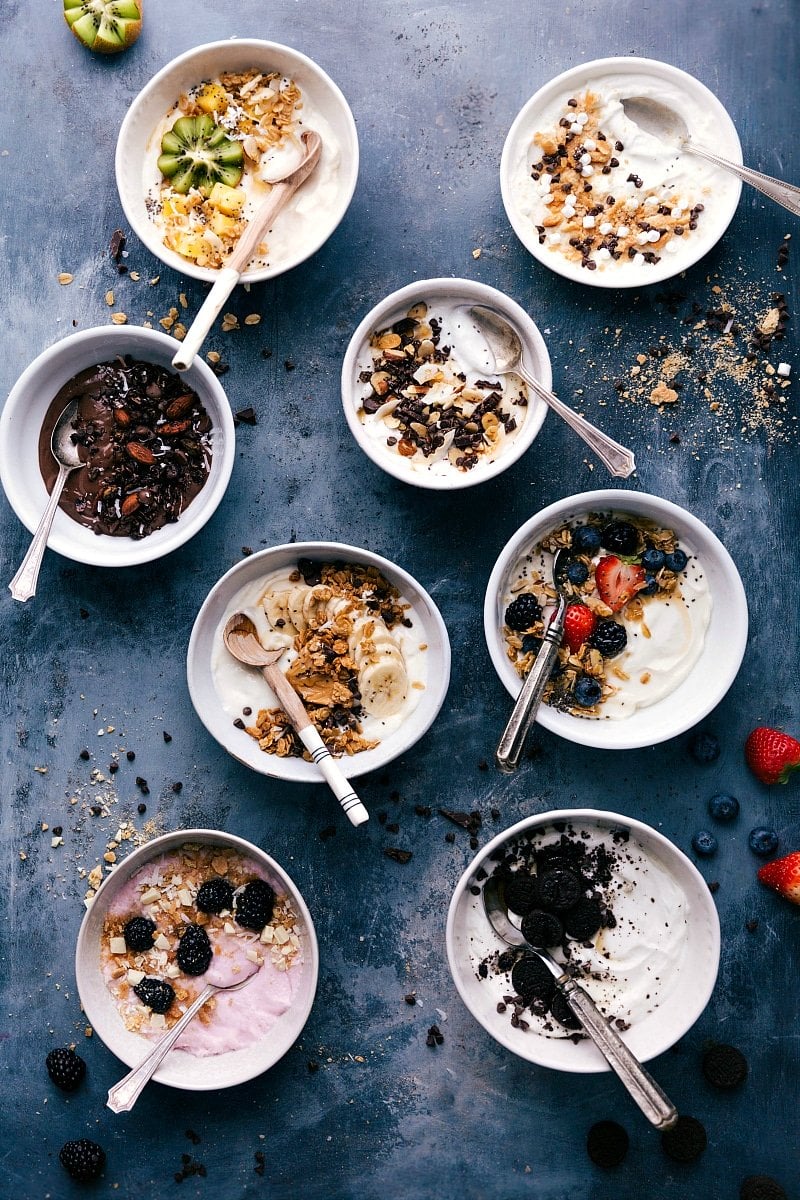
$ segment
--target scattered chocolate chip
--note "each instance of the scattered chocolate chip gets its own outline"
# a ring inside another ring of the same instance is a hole
[[[410,1006],[415,1006],[417,1001],[416,1000],[416,992],[409,992],[404,997],[405,1003]]]
[[[177,781],[172,784],[171,789],[173,793],[178,794],[182,791],[183,785],[182,781]]]
[[[455,835],[452,831],[445,833],[445,839],[444,839],[447,843],[451,843],[451,844],[455,842]]]
[[[109,249],[110,254],[115,263],[119,261],[126,244],[126,236],[122,230],[116,229],[113,233],[110,240]]]
[[[670,435],[669,440],[670,444],[680,444],[681,440],[680,436],[676,431]]]
[[[245,725],[242,719],[237,717],[233,721],[233,725],[238,729],[243,730],[245,729]]]
[[[310,1073],[316,1073],[319,1069],[319,1063],[314,1060],[309,1060],[307,1063],[307,1068]]]
[[[490,809],[490,814],[493,820],[497,820],[500,818],[501,814],[499,809],[495,807]]]
[[[200,1136],[196,1132],[191,1129],[187,1129],[185,1132],[185,1136],[195,1145],[199,1144],[201,1140]]]
[[[426,1045],[430,1047],[435,1047],[443,1044],[444,1040],[444,1037],[438,1026],[434,1024],[429,1028],[426,1039]]]
[[[135,780],[136,785],[140,790],[143,795],[148,795],[150,790],[148,785],[147,780],[140,776],[137,776]]]
[[[126,753],[126,757],[129,762],[133,762],[136,756],[134,750],[128,750]]]
[[[720,885],[719,881],[711,881],[708,885],[709,890],[711,894],[715,894],[719,891]]]
[[[137,805],[137,811],[141,816],[147,811],[147,807],[145,803],[141,802]]]
[[[79,614],[81,619],[85,620],[90,616],[89,611],[84,608],[79,608]]]
[[[252,715],[252,707],[247,706],[242,709],[243,716],[248,716]]]
[[[592,1126],[587,1135],[587,1153],[592,1162],[605,1169],[611,1169],[621,1164],[627,1154],[629,1146],[629,1137],[625,1129],[615,1121],[607,1120],[599,1122]]]
[[[290,359],[286,359],[284,362],[284,366],[286,371],[290,371],[294,370],[296,365],[294,361]]]
[[[754,932],[758,929],[759,921],[754,918],[748,919],[745,924],[745,927],[748,932]]]
[[[246,407],[234,413],[234,422],[247,424],[254,427],[257,423],[257,416],[255,410],[251,407]]]
[[[102,810],[101,806],[97,805],[93,805],[90,807],[90,811],[93,816],[99,816],[102,814]]]
[[[166,731],[162,731],[163,740],[168,745],[172,740],[172,735]]]
[[[109,764],[108,769],[110,774],[115,774],[119,769],[119,764],[116,760],[112,760]]]
[[[432,814],[432,810],[430,806],[416,804],[414,807],[415,814],[421,817],[430,817]]]
[[[80,751],[79,757],[84,761],[88,761],[91,758],[90,751],[85,748]]]
[[[62,826],[58,825],[52,828],[52,834],[57,837],[61,836],[63,832]]]
[[[241,552],[244,557],[250,557],[253,553],[253,549],[248,546],[241,546]]]
[[[403,865],[408,863],[413,856],[411,851],[401,849],[394,847],[386,847],[383,852],[386,857]]]

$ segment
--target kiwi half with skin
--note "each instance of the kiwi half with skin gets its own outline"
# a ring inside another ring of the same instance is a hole
[[[133,44],[139,37],[142,26],[142,0],[64,0],[64,16],[73,33],[84,46],[97,53],[110,54],[121,52]]]
[[[244,170],[243,149],[241,143],[228,137],[224,129],[217,125],[209,114],[193,117],[180,117],[162,138],[161,147],[162,152],[157,162],[158,168],[178,193],[184,194],[194,187],[207,197],[217,181],[234,188],[241,178]]]

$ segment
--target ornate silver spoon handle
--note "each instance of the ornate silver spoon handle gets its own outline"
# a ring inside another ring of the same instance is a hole
[[[679,1113],[660,1087],[639,1062],[588,994],[569,976],[564,975],[557,982],[570,1007],[620,1080],[645,1116],[658,1129],[669,1129],[677,1119]]]
[[[615,477],[626,478],[636,469],[635,460],[632,451],[618,443],[569,407],[543,386],[525,369],[520,365],[518,372],[541,399],[571,427],[584,441]]]
[[[497,767],[505,773],[511,773],[517,768],[526,736],[535,718],[545,686],[549,678],[563,634],[563,624],[567,601],[561,596],[554,619],[543,636],[542,644],[531,668],[526,677],[508,722],[499,742],[495,758]]]
[[[800,187],[783,181],[726,159],[703,147],[687,140],[685,144],[686,150],[731,172],[743,181],[751,185],[763,194],[795,215],[800,215]]]
[[[17,572],[8,585],[12,598],[23,603],[35,595],[40,570],[48,539],[58,507],[61,494],[71,469],[61,465],[47,504],[28,550]]]

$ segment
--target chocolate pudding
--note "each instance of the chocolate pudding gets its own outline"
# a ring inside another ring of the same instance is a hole
[[[59,504],[71,518],[97,533],[139,539],[177,519],[205,485],[211,467],[211,421],[196,393],[178,375],[161,366],[125,357],[84,369],[59,390],[45,415],[38,442],[39,468],[49,493],[52,489],[58,469],[51,451],[51,434],[62,411],[74,398],[79,401],[72,437],[83,465],[68,476]]]

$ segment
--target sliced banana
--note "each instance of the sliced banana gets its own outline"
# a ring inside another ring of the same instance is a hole
[[[274,628],[281,628],[285,630],[288,626],[291,630],[291,622],[288,611],[288,591],[277,592],[267,591],[261,601],[269,623]]]
[[[406,700],[408,689],[408,678],[404,663],[394,656],[390,656],[364,669],[359,676],[359,682],[363,706],[370,715],[380,718],[386,718],[397,713]]]

